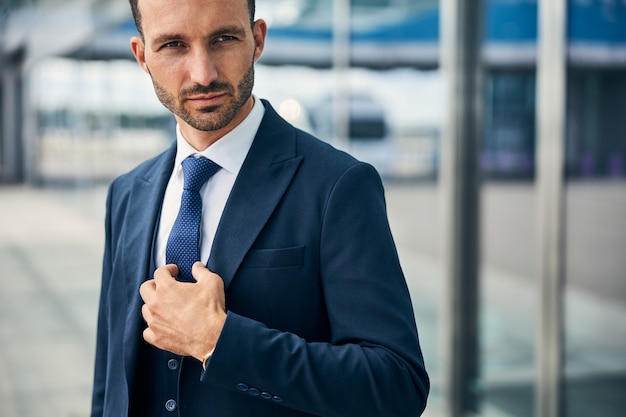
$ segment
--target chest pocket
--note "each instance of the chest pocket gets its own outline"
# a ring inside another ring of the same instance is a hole
[[[303,246],[277,249],[263,249],[251,250],[246,256],[241,266],[242,269],[277,268],[298,267],[303,265],[304,259],[305,247]]]

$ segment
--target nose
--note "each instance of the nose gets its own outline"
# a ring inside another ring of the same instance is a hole
[[[218,73],[215,59],[205,48],[198,48],[191,54],[189,64],[189,75],[191,83],[207,86],[217,79]]]

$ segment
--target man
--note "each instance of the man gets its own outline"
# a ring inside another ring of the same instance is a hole
[[[113,181],[107,200],[106,234],[93,395],[92,416],[234,416],[417,416],[424,410],[429,387],[418,340],[411,303],[387,221],[382,184],[375,170],[286,123],[268,104],[251,95],[255,64],[263,50],[267,27],[262,20],[254,21],[254,0],[130,0],[140,36],[131,40],[131,48],[140,66],[150,75],[159,100],[174,113],[178,125],[176,142],[169,150]],[[212,175],[192,199],[187,181],[207,170],[188,174],[189,164],[210,160]],[[198,254],[180,247],[193,233],[180,233],[182,223],[199,214],[202,209]]]

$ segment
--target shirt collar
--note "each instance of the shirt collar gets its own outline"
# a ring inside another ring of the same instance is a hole
[[[177,152],[175,162],[175,173],[182,169],[181,162],[190,155],[204,156],[217,164],[223,169],[234,175],[237,175],[245,159],[264,116],[265,109],[261,101],[254,95],[254,104],[253,108],[246,118],[237,126],[231,131],[210,146],[206,150],[199,152],[192,147],[185,139],[182,134],[178,125],[176,126],[177,140]]]

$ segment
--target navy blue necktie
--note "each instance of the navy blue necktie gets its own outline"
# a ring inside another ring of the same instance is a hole
[[[191,272],[191,267],[195,262],[200,260],[200,228],[202,212],[202,199],[199,192],[200,188],[207,182],[209,178],[219,170],[220,166],[208,159],[202,158],[189,157],[182,161],[182,166],[184,174],[184,188],[182,193],[180,210],[173,226],[166,247],[166,264],[177,264],[179,272],[178,281],[194,282]]]

